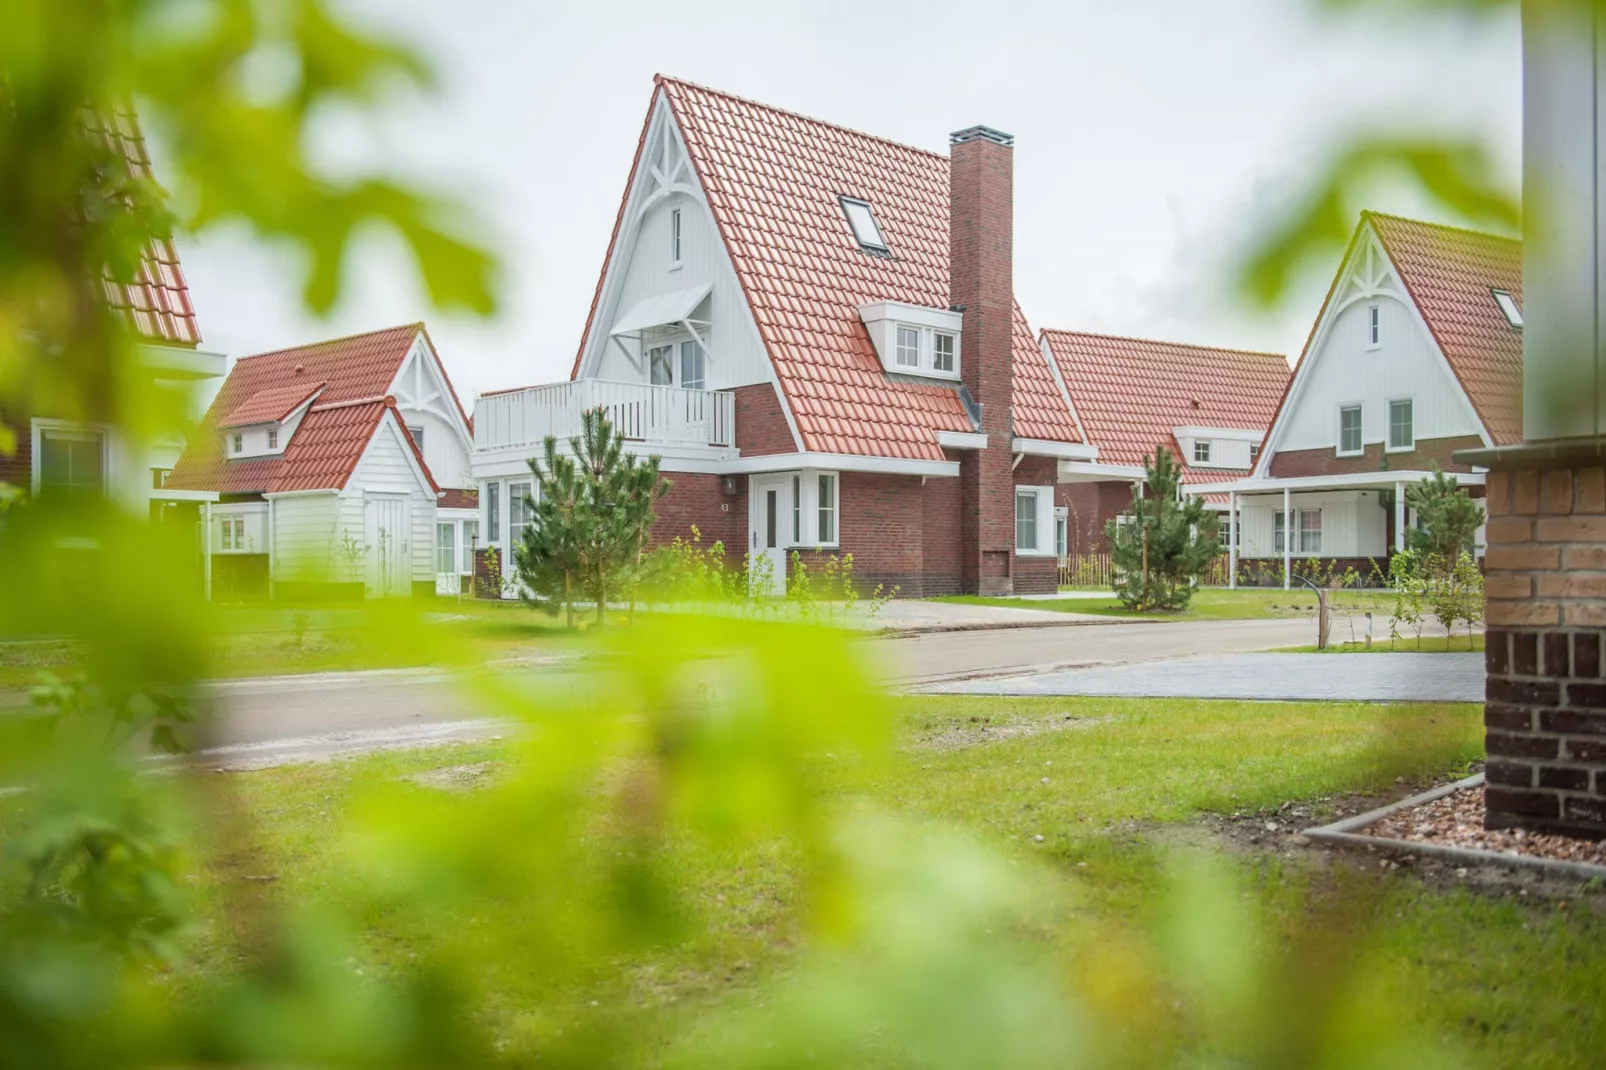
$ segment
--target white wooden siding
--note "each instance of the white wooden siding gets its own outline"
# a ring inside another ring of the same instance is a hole
[[[644,199],[650,180],[640,172],[631,179],[631,194],[621,239],[608,270],[613,285],[604,287],[603,303],[586,344],[583,376],[625,382],[648,382],[648,369],[629,358],[607,335],[620,316],[644,298],[707,284],[713,287],[698,316],[712,322],[706,332],[699,327],[707,346],[706,387],[713,390],[774,381],[773,369],[701,188],[669,194],[655,203],[633,224],[635,205]],[[640,168],[648,171],[656,161],[653,149],[661,135],[674,138],[677,152],[683,152],[683,143],[661,96]],[[671,270],[670,211],[677,206],[682,212],[682,257],[680,267]],[[687,167],[678,183],[695,186],[696,177]]]
[[[326,494],[300,495],[275,499],[272,506],[274,525],[274,577],[276,582],[301,582],[312,583],[358,581],[362,579],[360,561],[354,576],[345,575],[338,548],[340,533],[336,528],[338,497],[333,491]],[[362,534],[359,528],[351,534],[360,543]]]
[[[1389,548],[1387,544],[1387,511],[1379,504],[1378,491],[1338,491],[1315,493],[1296,493],[1291,496],[1291,510],[1322,509],[1322,547],[1319,553],[1298,552],[1297,522],[1293,525],[1295,557],[1344,558],[1377,558],[1381,566]],[[1282,510],[1282,496],[1274,495],[1240,498],[1240,556],[1247,558],[1281,557],[1275,546],[1275,512]]]
[[[398,406],[398,410],[407,426],[421,426],[424,431],[424,447],[422,451],[426,462],[437,482],[443,487],[468,487],[473,485],[468,451],[464,448],[457,429],[449,422],[435,413]]]
[[[1386,442],[1389,399],[1412,396],[1415,438],[1421,440],[1479,434],[1479,429],[1459,386],[1444,365],[1431,336],[1421,324],[1413,308],[1393,298],[1381,295],[1369,300],[1360,300],[1339,312],[1309,358],[1304,379],[1277,450],[1337,449],[1339,406],[1359,402],[1363,408],[1363,439],[1366,444]],[[1375,350],[1368,346],[1368,309],[1374,303],[1380,307],[1381,343]]]
[[[434,574],[432,560],[436,503],[433,491],[418,476],[409,458],[411,451],[399,437],[405,433],[388,417],[383,419],[340,496],[336,539],[347,530],[359,541],[364,540],[365,526],[363,504],[365,491],[408,494],[410,576],[416,580],[432,580]]]
[[[228,553],[267,553],[269,549],[267,537],[267,504],[259,502],[251,502],[226,505],[214,505],[212,509],[211,536],[213,554]],[[243,544],[236,542],[232,530],[230,537],[230,549],[223,548],[222,529],[225,520],[231,523],[237,518],[244,520],[243,535]]]

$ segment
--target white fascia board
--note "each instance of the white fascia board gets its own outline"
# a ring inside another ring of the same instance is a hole
[[[957,311],[890,300],[862,304],[858,310],[862,320],[868,324],[874,321],[892,319],[911,326],[920,326],[960,333],[963,323],[963,314]]]
[[[151,491],[150,495],[151,499],[161,501],[177,501],[216,502],[220,500],[220,493],[215,491],[199,490],[183,490],[159,488]]]
[[[744,474],[811,469],[920,476],[957,477],[961,466],[956,462],[807,452],[732,459],[720,463],[716,470],[718,474]]]
[[[1265,429],[1232,428],[1195,425],[1174,427],[1174,435],[1178,438],[1204,438],[1256,442],[1260,442],[1265,434]]]
[[[444,521],[477,519],[480,515],[479,507],[471,508],[465,508],[437,506],[437,513],[439,520]]]
[[[1059,482],[1089,482],[1115,480],[1126,481],[1139,481],[1146,478],[1146,470],[1141,466],[1136,466],[1077,461],[1061,461],[1058,466]]]
[[[1029,438],[1013,437],[1011,448],[1012,453],[1036,456],[1045,456],[1075,461],[1092,461],[1096,459],[1098,451],[1095,446]]]
[[[224,354],[176,346],[167,346],[152,344],[141,344],[135,348],[142,364],[159,377],[206,378],[225,376],[227,369],[227,359]]]
[[[271,500],[290,498],[309,497],[325,495],[336,496],[341,492],[332,488],[322,488],[320,489],[312,489],[281,492],[265,492],[262,497]]]
[[[988,442],[988,437],[985,433],[962,432],[941,430],[937,432],[938,445],[946,448],[966,450],[973,449],[985,449]]]
[[[1414,484],[1433,478],[1433,472],[1422,470],[1400,470],[1362,473],[1280,478],[1264,478],[1254,477],[1243,480],[1196,485],[1184,483],[1183,489],[1188,493],[1205,494],[1234,492],[1243,495],[1282,493],[1285,488],[1293,491],[1306,490],[1391,487],[1397,483]],[[1469,473],[1453,473],[1459,484],[1467,486],[1481,486],[1487,481],[1483,472]]]

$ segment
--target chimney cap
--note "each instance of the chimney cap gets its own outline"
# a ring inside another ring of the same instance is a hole
[[[957,145],[972,141],[981,140],[989,141],[1005,147],[1012,147],[1014,143],[1014,136],[984,125],[975,125],[950,134],[950,145]]]

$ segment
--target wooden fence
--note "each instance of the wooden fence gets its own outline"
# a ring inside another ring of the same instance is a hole
[[[1076,555],[1063,559],[1059,566],[1059,587],[1109,588],[1114,584],[1115,570],[1110,553]],[[1220,555],[1215,559],[1207,573],[1200,581],[1203,586],[1227,586],[1229,581],[1229,559],[1227,555]]]

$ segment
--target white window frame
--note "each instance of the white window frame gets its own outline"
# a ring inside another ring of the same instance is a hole
[[[1385,450],[1389,453],[1411,452],[1415,450],[1415,423],[1414,396],[1396,396],[1388,399],[1387,418],[1388,422],[1385,431]],[[1394,407],[1401,402],[1410,406],[1410,441],[1404,445],[1394,445]]]
[[[278,438],[279,432],[277,428],[269,428],[266,432],[266,437],[267,447],[270,451],[278,449]]]
[[[924,348],[921,327],[899,323],[896,327],[894,361],[895,367],[917,372],[922,368]],[[906,344],[906,336],[912,340],[912,350]],[[913,360],[905,360],[906,355],[911,356]]]
[[[526,496],[533,500],[539,492],[539,486],[532,480],[509,480],[507,484],[508,544],[510,548],[516,548],[521,542],[524,529],[533,524],[533,510],[524,504]]]
[[[1016,555],[1024,557],[1054,557],[1056,553],[1054,542],[1054,486],[1033,486],[1016,484],[1015,488],[1014,509],[1012,513],[1012,520]],[[1033,501],[1032,515],[1034,538],[1034,546],[1021,545],[1021,502],[1028,498]]]
[[[1262,444],[1258,442],[1251,442],[1249,447],[1250,459],[1251,468],[1257,462],[1262,448]]]
[[[1069,511],[1067,507],[1055,507],[1053,511],[1054,517],[1054,526],[1055,555],[1058,561],[1065,561],[1068,555],[1068,515]]]
[[[115,478],[113,467],[114,459],[111,431],[108,425],[35,418],[31,422],[30,448],[31,452],[31,495],[36,498],[40,497],[43,485],[43,442],[50,434],[92,436],[98,438],[101,448],[101,494],[109,497]]]
[[[502,546],[501,530],[502,500],[501,481],[494,480],[486,482],[484,498],[485,546]]]
[[[425,426],[421,425],[407,425],[406,430],[413,443],[421,454],[424,450],[425,432]]]
[[[672,341],[663,344],[648,347],[646,353],[648,377],[648,385],[675,386],[675,370],[678,354],[678,345]],[[655,373],[658,366],[657,359],[662,353],[668,379],[659,383],[655,378]]]
[[[779,508],[791,508],[791,524],[778,517],[778,523],[785,534],[777,533],[777,544],[786,548],[830,549],[839,547],[841,539],[841,473],[837,471],[810,469],[787,474],[784,492],[790,500]],[[822,480],[829,480],[829,502],[822,501]],[[828,530],[822,536],[821,524],[828,524]]]
[[[242,432],[232,432],[230,442],[232,455],[241,455],[244,451],[244,437]]]
[[[1366,331],[1367,329],[1367,351],[1374,351],[1381,348],[1381,303],[1373,303],[1368,305]]]
[[[839,201],[850,228],[850,232],[861,249],[869,253],[885,255],[890,251],[878,221],[869,202],[859,198],[840,196]],[[855,207],[863,210],[863,227],[853,211]]]
[[[480,520],[464,520],[460,522],[460,572],[464,574],[471,574],[475,571],[474,566],[474,556],[479,547]]]
[[[938,374],[948,376],[958,376],[958,336],[952,332],[932,329],[930,333],[932,341],[932,371]],[[938,340],[946,340],[948,344],[947,356],[950,366],[944,369],[937,360],[943,354],[939,353],[937,344]]]
[[[459,525],[453,521],[437,521],[435,540],[435,573],[440,574],[457,573],[456,563],[459,559],[456,546]],[[442,538],[443,534],[447,540],[443,543]]]
[[[1365,451],[1365,422],[1363,401],[1341,403],[1337,407],[1337,426],[1335,442],[1335,452],[1337,456],[1344,457],[1362,456]],[[1352,450],[1344,449],[1344,416],[1347,411],[1354,411],[1359,414],[1360,421],[1359,440],[1359,448]]]
[[[688,338],[676,343],[676,362],[673,371],[677,377],[674,385],[683,389],[707,390],[707,355],[705,347],[696,339]],[[686,360],[689,352],[695,355],[699,374],[696,379],[688,383],[686,373]]]
[[[683,243],[684,237],[682,208],[679,204],[669,208],[670,250],[670,270],[679,270],[683,265]]]
[[[1295,510],[1298,522],[1297,554],[1301,556],[1320,556],[1322,552],[1323,520],[1321,507],[1307,509],[1303,508]],[[1314,517],[1315,522],[1313,529],[1307,526],[1308,517]],[[1314,534],[1314,546],[1307,546],[1307,538]]]
[[[1193,444],[1193,450],[1192,463],[1206,465],[1211,464],[1212,440],[1204,439],[1196,439]]]

